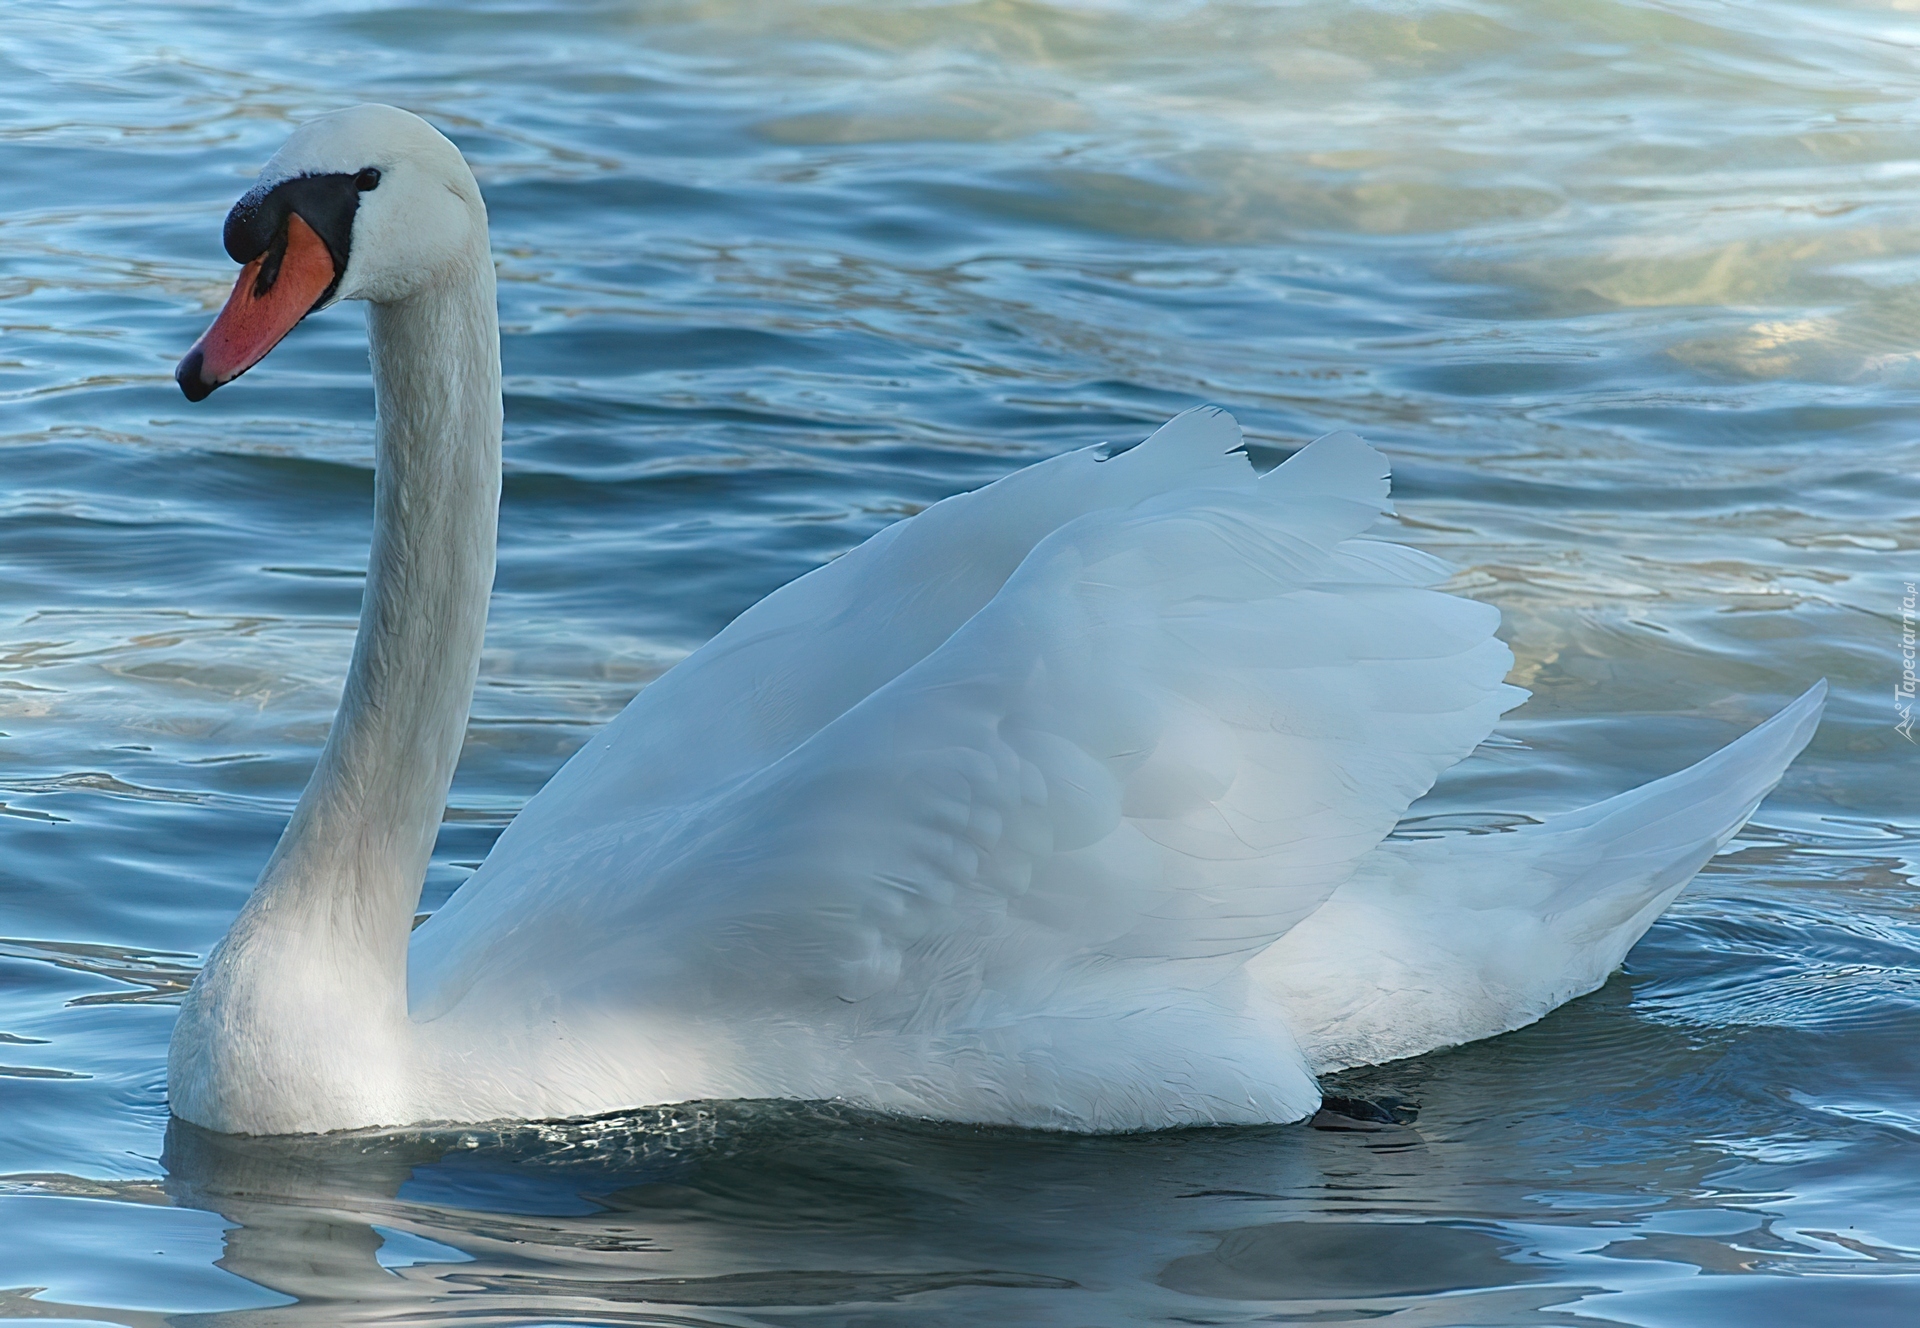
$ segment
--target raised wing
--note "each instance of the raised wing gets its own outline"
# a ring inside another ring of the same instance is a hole
[[[740,780],[719,783],[710,768],[684,803],[637,817],[583,816],[545,843],[501,839],[503,879],[452,913],[419,1013],[447,1008],[486,974],[528,968],[638,1007],[692,1013],[789,1012],[816,1027],[828,1017],[863,1032],[940,1031],[1092,1007],[1215,983],[1325,900],[1440,771],[1470,751],[1520,693],[1501,684],[1511,656],[1492,634],[1498,612],[1429,589],[1445,568],[1409,550],[1355,539],[1385,508],[1386,461],[1350,434],[1318,441],[1262,480],[1222,466],[1219,486],[1191,487],[1086,513],[1047,533],[977,609],[930,646],[910,607],[922,593],[948,608],[981,592],[967,568],[928,567],[907,526],[888,544],[868,543],[864,583],[900,606],[872,617],[912,636],[911,661]],[[778,605],[739,639],[752,646],[801,633],[797,611]],[[719,713],[674,719],[685,728],[707,718],[734,742],[806,724],[727,721]],[[795,677],[872,669],[866,660],[797,660]],[[966,590],[916,592],[899,581],[942,574]],[[743,701],[793,693],[778,677],[766,692],[742,677]],[[993,526],[998,506],[982,500],[970,520]]]
[[[771,593],[649,687],[563,766],[505,830],[483,868],[414,937],[409,981],[417,996],[442,984],[438,974],[450,951],[471,951],[479,929],[510,925],[518,914],[542,905],[521,896],[530,875],[518,864],[543,858],[551,846],[607,826],[648,827],[765,769],[835,717],[932,651],[992,598],[1039,541],[1070,520],[1186,487],[1231,487],[1253,483],[1237,421],[1216,407],[1186,410],[1138,445],[1116,455],[1102,444],[1029,466],[977,491],[955,495],[881,531],[845,555]]]
[[[591,804],[609,819],[630,819],[659,807],[682,806],[769,765],[864,697],[930,653],[992,598],[1040,540],[1072,519],[1184,488],[1245,486],[1254,480],[1235,420],[1218,408],[1202,407],[1184,412],[1136,447],[1112,456],[1104,445],[1077,450],[1022,469],[982,489],[953,496],[883,530],[848,553],[769,594],[642,693],[576,755],[525,808],[501,841],[547,836],[550,821],[577,820]]]

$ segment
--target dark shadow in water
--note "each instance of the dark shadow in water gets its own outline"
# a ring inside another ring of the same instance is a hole
[[[1421,1224],[1383,1193],[1376,1214],[1316,1221],[1330,1174],[1356,1176],[1424,1145],[1411,1128],[1381,1138],[1292,1127],[1092,1138],[955,1127],[879,1118],[823,1104],[744,1103],[689,1106],[584,1122],[290,1139],[234,1139],[174,1121],[167,1135],[165,1190],[177,1203],[216,1212],[234,1223],[219,1266],[297,1303],[211,1316],[227,1326],[458,1317],[465,1322],[764,1323],[834,1311],[833,1322],[1083,1324],[1163,1321],[1216,1303],[1262,1301],[1268,1313],[1293,1305],[1316,1320],[1345,1308],[1363,1319],[1438,1291],[1499,1293],[1477,1312],[1492,1321],[1562,1322],[1544,1306],[1579,1300],[1586,1288],[1530,1286],[1552,1271],[1495,1225]],[[1254,1222],[1284,1211],[1297,1220]]]
[[[879,1307],[990,1290],[1051,1296],[1083,1290],[1073,1278],[1047,1271],[1063,1254],[1056,1241],[1021,1240],[1019,1218],[989,1197],[1025,1171],[1016,1188],[1033,1195],[1049,1188],[1035,1161],[1074,1151],[1081,1141],[885,1121],[818,1105],[748,1103],[690,1107],[566,1124],[268,1140],[223,1137],[174,1121],[166,1143],[167,1191],[180,1203],[218,1212],[233,1223],[220,1266],[300,1303],[222,1319],[289,1323],[304,1308],[315,1322],[381,1318],[422,1295],[462,1297],[462,1318],[539,1315],[594,1322],[661,1321],[640,1306],[678,1307],[673,1323],[690,1307],[739,1310]],[[381,1266],[379,1226],[440,1246],[442,1256],[395,1272]],[[1084,1183],[1070,1187],[1069,1209],[1090,1193]]]
[[[1510,1256],[1525,1248],[1519,1240],[1449,1225],[1392,1223],[1283,1222],[1229,1232],[1212,1253],[1175,1260],[1162,1274],[1160,1284],[1187,1294],[1237,1300],[1329,1299],[1395,1297],[1501,1286],[1541,1278],[1545,1270],[1513,1262]]]

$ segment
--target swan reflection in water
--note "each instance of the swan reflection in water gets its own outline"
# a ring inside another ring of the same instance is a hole
[[[1015,1323],[1161,1322],[1213,1300],[1270,1311],[1278,1300],[1310,1312],[1398,1308],[1440,1292],[1477,1292],[1505,1315],[1581,1296],[1524,1251],[1525,1239],[1485,1223],[1387,1223],[1315,1213],[1288,1197],[1325,1191],[1341,1172],[1400,1171],[1392,1157],[1422,1144],[1413,1129],[1333,1133],[1290,1127],[1087,1138],[909,1123],[814,1105],[770,1103],[667,1109],[579,1124],[269,1140],[217,1135],[175,1120],[166,1143],[170,1196],[233,1221],[219,1266],[297,1303],[222,1315],[221,1323],[364,1322],[440,1314],[484,1321],[736,1323],[857,1309],[863,1321],[921,1323],[945,1311]]]
[[[373,1322],[751,1324],[805,1320],[869,1324],[990,1323],[1050,1325],[1251,1321],[1568,1323],[1604,1311],[1614,1291],[1684,1289],[1704,1270],[1744,1273],[1774,1289],[1826,1280],[1766,1276],[1805,1258],[1825,1272],[1884,1272],[1839,1250],[1791,1247],[1740,1186],[1740,1159],[1713,1141],[1779,1126],[1766,1109],[1716,1091],[1716,1066],[1728,1049],[1631,1015],[1631,981],[1623,976],[1533,1028],[1493,1042],[1344,1077],[1330,1089],[1412,1105],[1413,1123],[1341,1130],[1297,1125],[1082,1137],[882,1118],[824,1104],[740,1103],[667,1108],[584,1122],[277,1138],[220,1136],[176,1120],[167,1128],[164,1181],[123,1198],[202,1209],[230,1223],[217,1264],[280,1302],[193,1316],[196,1325],[345,1324]],[[50,1294],[5,1310],[157,1326],[162,1316],[66,1304]],[[1591,1127],[1608,1110],[1634,1111],[1640,1132],[1632,1146]],[[1715,1235],[1671,1235],[1703,1220]]]

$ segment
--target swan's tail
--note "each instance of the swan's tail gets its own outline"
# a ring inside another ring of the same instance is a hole
[[[1704,864],[1737,833],[1810,739],[1819,721],[1827,689],[1824,680],[1757,728],[1697,764],[1611,799],[1512,833],[1383,843],[1328,902],[1251,963],[1253,975],[1286,1005],[1290,1022],[1318,1071],[1395,1059],[1516,1029],[1598,986]]]

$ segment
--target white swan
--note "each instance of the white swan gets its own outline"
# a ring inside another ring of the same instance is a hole
[[[1741,825],[1813,731],[1822,687],[1700,766],[1594,808],[1518,833],[1424,843],[1382,842],[1398,817],[1517,700],[1494,609],[1431,590],[1445,569],[1424,554],[1359,538],[1386,507],[1387,463],[1353,435],[1331,435],[1257,478],[1225,413],[1190,410],[1131,451],[1069,453],[936,505],[766,598],[643,693],[532,800],[445,909],[409,931],[464,731],[492,578],[502,421],[494,285],[483,200],[459,152],[421,119],[367,105],[301,127],[227,220],[227,248],[246,266],[227,305],[177,373],[194,400],[253,364],[306,313],[338,299],[366,299],[378,406],[376,520],[361,625],[340,709],[317,769],[256,889],[184,1002],[169,1053],[171,1108],[221,1132],[282,1133],[423,1122],[573,1116],[696,1098],[827,1098],[952,1120],[1091,1130],[1297,1120],[1315,1107],[1315,1071],[1421,1051],[1519,1026],[1598,984],[1698,867]]]

